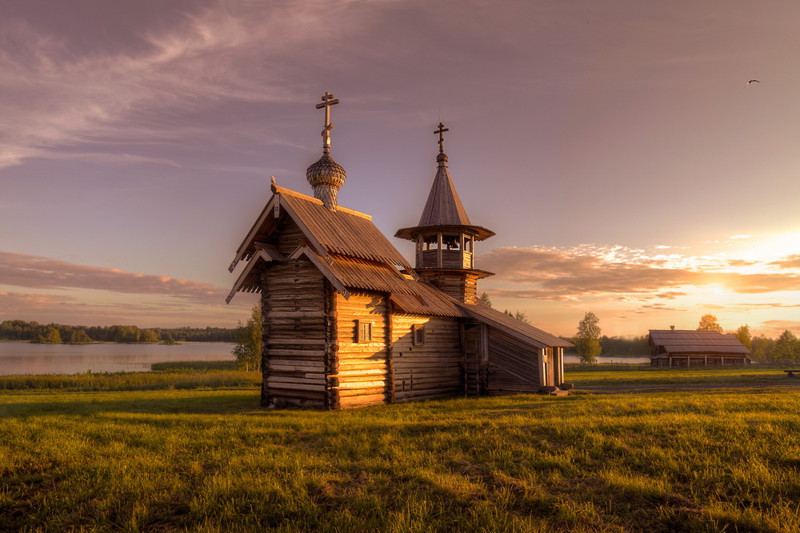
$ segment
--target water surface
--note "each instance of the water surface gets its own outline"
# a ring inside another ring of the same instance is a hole
[[[45,344],[34,344],[27,342],[0,342],[0,375],[33,374],[72,374],[90,371],[94,372],[149,371],[152,363],[161,362],[184,361],[233,360],[232,349],[234,344],[226,343],[209,343],[189,342],[177,345],[141,344],[116,344],[112,343],[81,345]]]
[[[35,344],[25,342],[0,342],[0,375],[29,374],[71,374],[87,372],[149,371],[152,363],[160,362],[183,361],[233,360],[231,352],[234,344],[226,343],[207,343],[189,342],[178,345],[136,344],[121,344],[59,345]],[[649,357],[637,357],[629,358],[600,356],[597,362],[601,364],[646,364],[650,362]],[[567,354],[564,358],[565,363],[580,363],[579,357]]]

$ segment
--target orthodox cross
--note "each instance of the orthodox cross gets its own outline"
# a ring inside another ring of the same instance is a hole
[[[439,135],[439,142],[438,140],[439,148],[439,152],[443,154],[444,132],[450,131],[449,130],[449,128],[444,128],[444,124],[440,122],[438,125],[438,128],[434,133]]]
[[[321,97],[322,103],[315,104],[317,109],[325,108],[325,119],[324,128],[321,133],[323,140],[323,151],[326,155],[330,153],[330,147],[331,143],[330,132],[333,127],[333,125],[330,119],[330,107],[339,103],[339,99],[334,99],[334,95],[326,91],[324,95]]]

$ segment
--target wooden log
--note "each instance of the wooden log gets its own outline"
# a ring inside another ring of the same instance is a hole
[[[267,384],[272,390],[273,395],[276,394],[275,389],[271,386],[281,387],[281,390],[298,392],[301,391],[317,391],[323,393],[325,392],[325,384],[297,384],[299,383],[281,381],[273,376],[270,376],[267,381]]]
[[[385,380],[361,381],[354,381],[344,380],[340,379],[338,388],[341,390],[346,389],[352,389],[374,387],[385,387]]]
[[[320,358],[321,361],[325,354],[324,348],[323,350],[290,350],[269,348],[268,351],[271,357],[274,356],[295,356],[316,357]]]
[[[341,398],[368,395],[385,394],[386,392],[385,387],[371,387],[373,388],[349,389],[340,389],[339,392]]]
[[[268,339],[268,345],[305,345],[324,346],[324,340],[316,339],[308,339],[288,337],[280,338],[271,335]]]
[[[311,391],[295,389],[287,389],[283,388],[269,387],[269,390],[271,397],[288,399],[293,398],[299,398],[317,400],[324,403],[324,391]]]

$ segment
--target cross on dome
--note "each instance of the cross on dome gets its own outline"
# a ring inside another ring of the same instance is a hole
[[[316,104],[316,109],[325,108],[325,117],[324,128],[321,133],[323,140],[323,151],[326,155],[330,153],[331,137],[330,133],[333,127],[333,124],[330,119],[330,107],[339,103],[339,99],[334,99],[334,95],[326,90],[324,95],[321,97],[322,103]]]

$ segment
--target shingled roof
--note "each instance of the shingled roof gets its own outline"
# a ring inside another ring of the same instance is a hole
[[[472,225],[453,183],[446,164],[447,158],[446,154],[440,153],[437,158],[438,168],[423,211],[417,226],[398,230],[395,236],[401,238],[413,240],[423,229],[428,230],[464,232],[473,235],[476,240],[483,240],[494,235],[492,231],[480,226]]]
[[[439,165],[423,211],[417,226],[462,225],[472,225],[454,186],[446,164],[447,156],[441,153],[439,157]]]
[[[333,254],[382,263],[389,263],[411,271],[411,266],[373,223],[370,216],[356,211],[340,207],[334,211],[326,208],[321,200],[272,184],[273,195],[238,249],[235,257],[229,268],[231,273],[242,259],[250,259],[258,250],[257,242],[269,236],[277,223],[275,214],[283,209],[301,229],[317,253],[326,258]]]
[[[556,347],[571,348],[573,344],[558,337],[537,328],[531,325],[481,303],[469,304],[461,302],[456,303],[462,310],[465,316],[487,324],[507,333],[524,342],[532,344],[539,348]]]
[[[666,357],[670,355],[702,353],[715,354],[731,354],[748,356],[751,352],[733,335],[709,331],[681,330],[649,330],[650,342],[657,353],[654,357]]]

